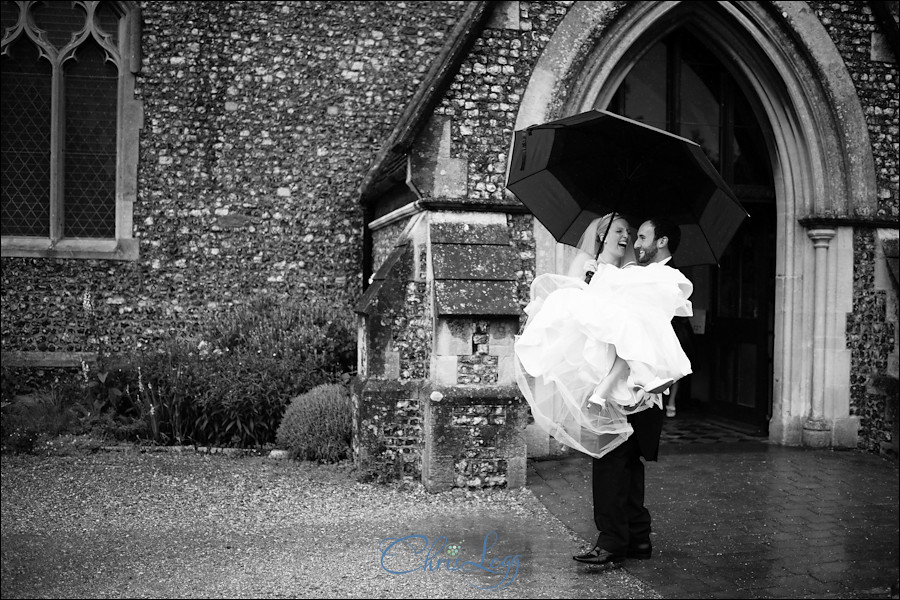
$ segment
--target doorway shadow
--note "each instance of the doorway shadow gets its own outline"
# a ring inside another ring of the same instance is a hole
[[[759,427],[715,414],[707,410],[699,403],[691,403],[689,407],[679,407],[675,417],[665,418],[660,441],[662,448],[701,444],[712,445],[742,443],[768,443],[768,434]]]

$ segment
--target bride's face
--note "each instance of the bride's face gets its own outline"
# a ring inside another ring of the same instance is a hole
[[[612,224],[607,235],[606,239],[608,243],[604,244],[602,255],[619,260],[625,257],[626,252],[629,246],[629,237],[630,235],[628,222],[623,219],[616,219]],[[604,232],[597,232],[602,236]]]

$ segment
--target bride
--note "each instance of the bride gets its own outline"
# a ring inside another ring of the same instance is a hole
[[[626,440],[632,431],[626,416],[653,406],[663,407],[660,396],[673,382],[690,373],[692,368],[670,324],[673,316],[690,316],[692,284],[675,269],[653,269],[634,265],[634,230],[623,216],[609,214],[592,222],[579,242],[579,250],[566,275],[546,274],[536,277],[531,286],[531,301],[525,310],[529,318],[515,344],[516,380],[531,409],[536,423],[563,444],[599,459]],[[585,283],[585,272],[594,272]]]

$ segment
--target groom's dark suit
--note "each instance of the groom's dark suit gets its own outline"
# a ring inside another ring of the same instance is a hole
[[[644,507],[644,466],[641,457],[649,461],[656,461],[658,457],[659,442],[663,423],[663,411],[655,406],[629,416],[628,420],[635,432],[620,446],[599,459],[593,459],[593,491],[595,524],[600,532],[596,545],[612,553],[624,555],[627,551],[650,541],[651,519],[649,511]]]

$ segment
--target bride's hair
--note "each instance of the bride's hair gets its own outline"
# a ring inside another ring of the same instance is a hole
[[[623,215],[615,213],[609,213],[601,217],[595,219],[589,224],[578,243],[577,248],[594,258],[598,256],[603,247],[603,242],[599,239],[605,236],[613,218],[625,218]]]

